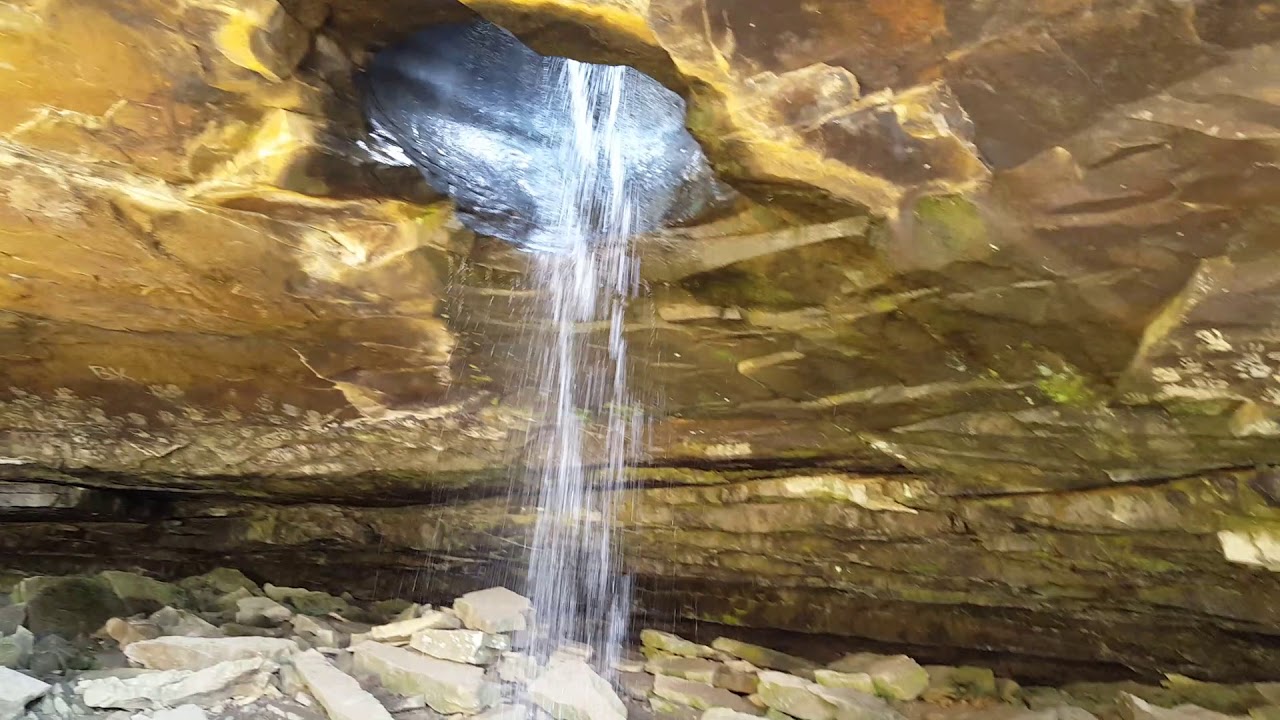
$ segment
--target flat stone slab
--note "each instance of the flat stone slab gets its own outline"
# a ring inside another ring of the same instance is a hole
[[[510,643],[504,635],[495,635],[475,630],[446,630],[430,629],[416,632],[410,640],[410,647],[418,651],[436,658],[475,665],[487,665],[496,661],[501,651],[509,647]]]
[[[331,720],[392,720],[392,716],[374,696],[363,689],[355,679],[333,666],[322,654],[315,650],[310,650],[294,657],[293,665],[308,690],[325,709]]]
[[[713,648],[684,639],[674,634],[652,629],[646,629],[641,632],[641,641],[644,647],[683,657],[696,658],[708,658],[715,657],[716,653]]]
[[[835,720],[835,706],[815,693],[814,689],[820,687],[815,683],[798,676],[775,671],[762,671],[759,676],[759,684],[758,693],[762,701],[771,709],[802,720]]]
[[[813,680],[813,674],[818,665],[811,661],[757,645],[728,638],[722,637],[713,641],[712,648],[748,662],[757,667],[784,672]]]
[[[256,658],[281,661],[301,650],[294,640],[276,638],[246,637],[214,638],[167,636],[151,640],[141,641],[129,645],[123,652],[129,660],[150,669],[167,670],[200,670],[228,661]]]
[[[602,678],[585,662],[579,659],[569,659],[552,666],[531,684],[529,690],[530,696],[537,705],[558,720],[627,720],[626,706],[607,681]]]
[[[50,689],[51,685],[11,669],[0,667],[0,718],[8,720],[22,715],[27,704],[45,695]]]
[[[722,707],[749,714],[755,714],[758,710],[746,699],[727,690],[696,681],[664,675],[656,675],[654,682],[653,694],[664,699],[701,710]]]
[[[277,664],[263,657],[255,657],[220,663],[197,671],[179,670],[158,670],[120,676],[109,676],[79,681],[75,687],[86,705],[97,708],[156,709],[178,705],[198,697],[212,696],[257,675],[269,675],[279,669]]]
[[[465,627],[489,633],[517,632],[527,629],[527,616],[532,607],[531,600],[506,588],[497,587],[468,593],[455,600],[453,608]]]
[[[462,627],[462,622],[455,613],[437,610],[425,610],[419,617],[401,620],[373,627],[366,632],[352,637],[352,646],[368,640],[388,644],[403,644],[408,642],[415,633],[432,629],[456,629]]]
[[[846,656],[828,666],[828,669],[846,673],[864,673],[870,676],[877,694],[888,699],[903,701],[912,700],[918,697],[928,688],[930,680],[928,672],[911,658],[905,655],[887,656],[863,653]]]
[[[370,641],[366,641],[353,648],[355,673],[375,676],[388,690],[405,695],[421,695],[433,710],[446,714],[475,714],[495,703],[499,695],[497,686],[485,680],[483,669],[479,667],[430,657],[414,651]]]

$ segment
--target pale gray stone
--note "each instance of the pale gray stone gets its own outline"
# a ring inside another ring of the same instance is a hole
[[[330,720],[391,720],[391,715],[374,696],[362,689],[355,679],[335,668],[318,651],[310,650],[294,657],[293,664],[306,687],[328,714]]]
[[[301,650],[295,642],[287,639],[248,637],[216,638],[163,637],[157,639],[134,643],[124,650],[125,655],[133,662],[147,668],[162,670],[178,669],[187,670],[197,670],[210,667],[226,661],[250,658],[264,658],[270,660],[282,660]]]
[[[410,647],[420,652],[437,658],[476,665],[486,665],[491,664],[498,659],[500,651],[508,645],[507,639],[500,635],[492,635],[476,630],[423,630],[414,634],[410,640]]]
[[[865,673],[871,677],[877,694],[888,699],[902,701],[912,700],[920,696],[929,685],[928,671],[906,655],[886,656],[864,653],[846,656],[828,666],[828,669],[844,673]]]
[[[820,686],[801,677],[776,671],[762,671],[759,675],[758,693],[765,704],[771,709],[802,720],[835,720],[835,709],[833,705],[815,693],[814,689]]]
[[[483,590],[470,592],[455,600],[453,609],[466,628],[491,633],[501,633],[525,630],[527,626],[527,616],[532,608],[530,600],[506,588],[496,587]]]
[[[422,695],[433,710],[448,714],[458,713],[474,714],[493,704],[499,697],[498,687],[485,679],[483,669],[475,666],[433,658],[414,651],[370,641],[353,647],[355,674],[375,676],[385,688],[404,695]]]
[[[208,720],[208,716],[203,708],[192,704],[188,704],[174,708],[159,711],[150,716],[150,720]]]
[[[0,636],[5,636],[14,634],[19,627],[24,625],[26,617],[26,607],[25,603],[17,603],[0,607]]]
[[[515,652],[504,652],[495,667],[498,677],[505,682],[523,684],[530,682],[535,679],[540,669],[537,660],[523,653]]]
[[[826,687],[814,684],[810,688],[813,693],[830,704],[834,709],[835,720],[903,720],[902,716],[882,699],[873,695],[850,688],[836,687]]]
[[[291,622],[295,633],[311,641],[315,647],[326,648],[341,648],[345,637],[329,622],[322,618],[315,618],[305,615],[295,615]]]
[[[728,638],[720,637],[711,643],[714,649],[750,663],[757,667],[784,672],[812,680],[816,665],[808,660],[760,646]]]
[[[273,599],[265,597],[251,597],[238,600],[235,618],[237,623],[250,626],[267,627],[278,625],[289,620],[293,617],[293,612]]]
[[[0,667],[0,720],[13,720],[21,716],[25,711],[25,706],[35,700],[45,695],[52,686],[12,669]]]
[[[656,696],[701,710],[705,710],[714,707],[724,707],[745,713],[752,713],[755,709],[747,700],[725,689],[713,687],[705,683],[664,675],[656,675],[653,692]]]
[[[153,613],[148,619],[153,623],[159,626],[164,635],[212,638],[223,637],[223,633],[217,627],[191,612],[170,607],[166,607]]]
[[[690,641],[673,634],[652,629],[646,629],[641,632],[641,642],[645,647],[678,656],[694,658],[711,658],[717,655],[713,648]]]
[[[814,670],[814,678],[819,685],[835,688],[847,688],[870,694],[874,694],[876,690],[872,677],[864,672],[846,673],[828,669]]]
[[[14,632],[0,639],[0,667],[14,669],[26,667],[34,650],[35,642],[34,635],[24,627],[18,626]]]
[[[403,644],[408,642],[414,634],[425,630],[440,629],[456,629],[462,627],[462,623],[455,614],[438,610],[425,610],[419,617],[390,623],[369,628],[367,632],[352,636],[351,642],[353,646],[367,640],[387,644]]]
[[[705,658],[694,658],[663,654],[651,657],[644,667],[645,672],[655,675],[666,675],[700,682],[711,685],[717,670],[721,665]]]
[[[558,720],[626,720],[626,707],[607,681],[600,677],[591,667],[581,660],[571,659],[550,667],[530,685],[529,694],[536,705]]]
[[[101,708],[149,709],[175,706],[199,697],[213,696],[225,692],[238,685],[268,677],[278,669],[278,664],[261,657],[222,662],[196,671],[180,670],[158,670],[131,676],[110,676],[76,682],[76,689],[88,706]]]

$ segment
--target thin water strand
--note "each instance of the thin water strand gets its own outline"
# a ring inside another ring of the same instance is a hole
[[[572,61],[565,63],[559,78],[571,121],[560,154],[564,183],[548,226],[562,228],[566,235],[558,244],[562,251],[534,256],[534,280],[543,298],[541,334],[534,343],[539,409],[546,430],[531,448],[538,517],[533,537],[527,583],[538,629],[533,652],[544,657],[568,642],[592,646],[600,672],[609,673],[626,632],[630,603],[630,584],[620,574],[615,546],[615,496],[625,482],[625,462],[636,441],[640,418],[633,412],[627,387],[625,320],[626,304],[637,288],[638,274],[627,241],[635,231],[637,199],[629,181],[617,120],[627,99],[627,68],[584,65]],[[608,328],[603,341],[593,333],[603,322]],[[589,451],[588,441],[601,449]]]

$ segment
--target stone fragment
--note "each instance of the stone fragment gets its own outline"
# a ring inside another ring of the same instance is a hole
[[[711,685],[717,670],[723,666],[719,663],[703,658],[695,658],[664,654],[651,657],[643,668],[648,673],[656,675],[666,675],[700,682]]]
[[[607,681],[602,678],[583,660],[567,660],[549,668],[529,686],[529,695],[533,702],[557,720],[627,720],[626,707]]]
[[[148,621],[135,621],[118,618],[111,618],[106,623],[101,632],[116,642],[119,647],[123,649],[136,642],[155,639],[161,636],[162,632],[161,628],[157,625]]]
[[[716,655],[715,650],[707,646],[692,642],[673,634],[652,629],[646,629],[641,632],[641,641],[644,647],[683,657],[696,658],[710,658]]]
[[[470,629],[491,633],[500,633],[526,630],[527,624],[527,616],[531,608],[529,599],[503,587],[495,587],[484,590],[470,592],[455,600],[453,608],[464,626]]]
[[[548,658],[548,665],[552,665],[569,660],[577,659],[589,663],[594,655],[594,649],[589,645],[582,643],[562,643]]]
[[[242,600],[248,598],[257,597],[245,589],[240,588],[230,592],[213,598],[211,602],[201,606],[207,609],[211,609],[226,613],[234,614],[238,608],[238,603]]]
[[[199,698],[213,698],[255,677],[269,677],[278,667],[274,662],[260,657],[255,657],[218,663],[198,670],[160,670],[128,676],[111,676],[78,681],[76,689],[87,705],[97,708],[145,709],[170,707]]]
[[[14,632],[0,639],[0,667],[14,669],[27,667],[32,655],[35,644],[34,635],[24,627],[19,626]]]
[[[495,668],[496,672],[501,680],[505,682],[522,684],[530,682],[535,679],[540,669],[537,660],[527,654],[518,652],[503,652]]]
[[[808,660],[760,646],[727,638],[721,637],[712,642],[713,648],[750,663],[756,667],[769,669],[800,676],[809,679],[813,679],[813,673],[817,666]]]
[[[26,603],[27,627],[38,636],[52,633],[71,638],[96,632],[110,618],[127,614],[124,605],[111,589],[108,583],[100,578],[66,577],[35,577],[25,579],[20,583],[17,592]]]
[[[649,707],[654,716],[663,720],[699,720],[701,711],[690,706],[668,700],[664,698],[654,696],[649,698]]]
[[[619,672],[617,676],[617,683],[622,692],[626,696],[636,700],[644,700],[651,695],[655,684],[655,677],[649,673],[641,672]]]
[[[756,708],[743,698],[727,690],[691,680],[664,675],[656,675],[653,692],[656,696],[701,710],[717,707],[724,707],[746,713],[753,713]]]
[[[462,623],[456,615],[441,611],[431,610],[425,612],[422,616],[414,619],[399,621],[369,628],[368,632],[353,636],[351,641],[353,645],[367,640],[389,644],[398,644],[407,643],[414,634],[425,630],[440,629],[456,629],[461,627]]]
[[[191,704],[187,704],[175,708],[158,711],[150,716],[150,720],[208,720],[208,716],[202,707]]]
[[[197,670],[210,667],[223,662],[248,658],[259,658],[271,660],[281,660],[299,651],[299,647],[294,641],[286,639],[246,637],[216,638],[162,637],[157,639],[134,643],[124,650],[125,655],[133,662],[151,669],[166,670],[176,669]]]
[[[353,647],[355,674],[376,676],[384,687],[404,695],[422,695],[432,709],[445,714],[459,713],[474,714],[494,703],[498,696],[497,686],[486,681],[483,668],[434,658],[409,650],[371,641],[367,641]]]
[[[335,668],[318,651],[310,650],[293,657],[293,665],[306,687],[328,714],[330,720],[391,720],[391,715],[375,697],[362,689],[355,679]]]
[[[436,658],[475,665],[489,665],[497,660],[501,651],[507,649],[509,644],[506,638],[500,635],[493,635],[475,630],[449,630],[427,629],[415,633],[411,638],[409,646],[418,651]]]
[[[835,720],[903,720],[901,715],[882,699],[874,695],[849,688],[826,687],[814,684],[810,688],[813,693],[833,707]]]
[[[315,647],[332,648],[339,648],[344,646],[346,638],[328,621],[322,618],[315,618],[305,615],[295,615],[292,620],[292,625],[295,632],[310,641]]]
[[[14,720],[22,715],[27,704],[45,695],[52,686],[12,669],[0,667],[0,720]]]
[[[225,637],[283,638],[288,634],[288,630],[285,626],[267,627],[262,627],[231,622],[222,624],[219,629]]]
[[[160,627],[163,635],[213,638],[224,637],[222,631],[202,618],[190,612],[170,607],[166,607],[152,614],[148,620]]]
[[[24,625],[26,618],[26,607],[25,603],[16,603],[0,607],[0,636],[11,635],[17,631],[17,628]]]
[[[647,661],[645,657],[633,650],[627,649],[623,653],[613,664],[613,669],[619,672],[632,673],[637,673],[644,672],[644,667]]]
[[[712,708],[705,711],[701,716],[700,720],[758,720],[758,716],[739,712],[726,708]]]
[[[903,701],[912,700],[920,696],[929,685],[929,674],[920,665],[906,655],[886,656],[864,653],[846,655],[846,656],[829,665],[828,669],[846,673],[865,673],[871,677],[877,694],[888,699]]]
[[[177,582],[177,585],[193,593],[199,593],[216,597],[239,590],[243,590],[253,595],[262,595],[262,590],[259,586],[238,570],[227,568],[218,568],[202,575],[189,577]]]
[[[268,583],[263,586],[264,593],[272,600],[290,607],[300,613],[316,616],[325,616],[331,613],[335,613],[344,617],[350,617],[357,609],[344,599],[321,591],[314,591],[302,588],[280,587]]]
[[[739,694],[750,695],[757,692],[759,679],[757,671],[746,672],[731,668],[726,665],[719,665],[714,673],[711,684],[717,687],[726,689]]]
[[[243,598],[237,602],[236,623],[254,627],[272,627],[287,621],[293,616],[293,612],[273,599],[264,597]]]
[[[153,579],[137,573],[118,571],[105,571],[98,574],[124,604],[127,614],[151,613],[167,606],[184,606],[190,603],[187,593],[179,586]]]
[[[759,676],[759,694],[764,703],[770,708],[802,720],[833,720],[835,716],[835,707],[816,693],[814,689],[821,688],[817,684],[798,676],[775,671],[762,671]]]
[[[819,685],[836,688],[847,688],[870,694],[875,694],[875,687],[871,676],[864,672],[847,673],[826,669],[819,669],[814,671],[814,679]]]
[[[945,700],[987,698],[997,697],[997,681],[994,674],[990,669],[970,666],[959,667],[932,665],[924,667],[929,677],[929,685],[922,695],[922,699],[928,702],[940,702]]]
[[[1116,702],[1116,708],[1119,715],[1124,720],[1235,720],[1230,716],[1193,705],[1181,705],[1171,708],[1160,707],[1129,693],[1120,693]]]
[[[70,670],[86,670],[94,665],[95,659],[85,646],[57,635],[50,634],[38,638],[33,648],[28,666],[32,673],[39,677]]]

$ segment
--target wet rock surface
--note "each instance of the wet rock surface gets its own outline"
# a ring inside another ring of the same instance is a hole
[[[1277,663],[1278,526],[1275,311],[1277,13],[1267,2],[894,2],[621,2],[474,0],[468,4],[545,51],[634,62],[687,96],[690,127],[718,172],[745,194],[731,212],[659,234],[639,247],[650,293],[630,309],[635,385],[662,402],[623,530],[643,612],[720,629],[760,630],[779,651],[800,652],[766,630],[814,633],[850,652],[869,641],[928,663],[1000,662],[1043,677],[1178,673],[1222,680],[1262,679]],[[508,392],[530,297],[521,256],[460,226],[449,204],[412,173],[380,165],[359,147],[367,138],[352,77],[374,48],[468,13],[442,2],[18,2],[0,8],[0,419],[0,551],[30,573],[55,574],[140,566],[173,578],[232,563],[289,587],[443,600],[486,586],[495,567],[520,558],[528,510],[504,502],[513,450],[539,430],[525,400]],[[142,587],[114,607],[64,619],[83,629],[157,599]],[[41,663],[76,666],[72,647],[49,647]],[[183,589],[219,598],[252,588],[197,584]],[[30,624],[63,625],[38,607]]]

